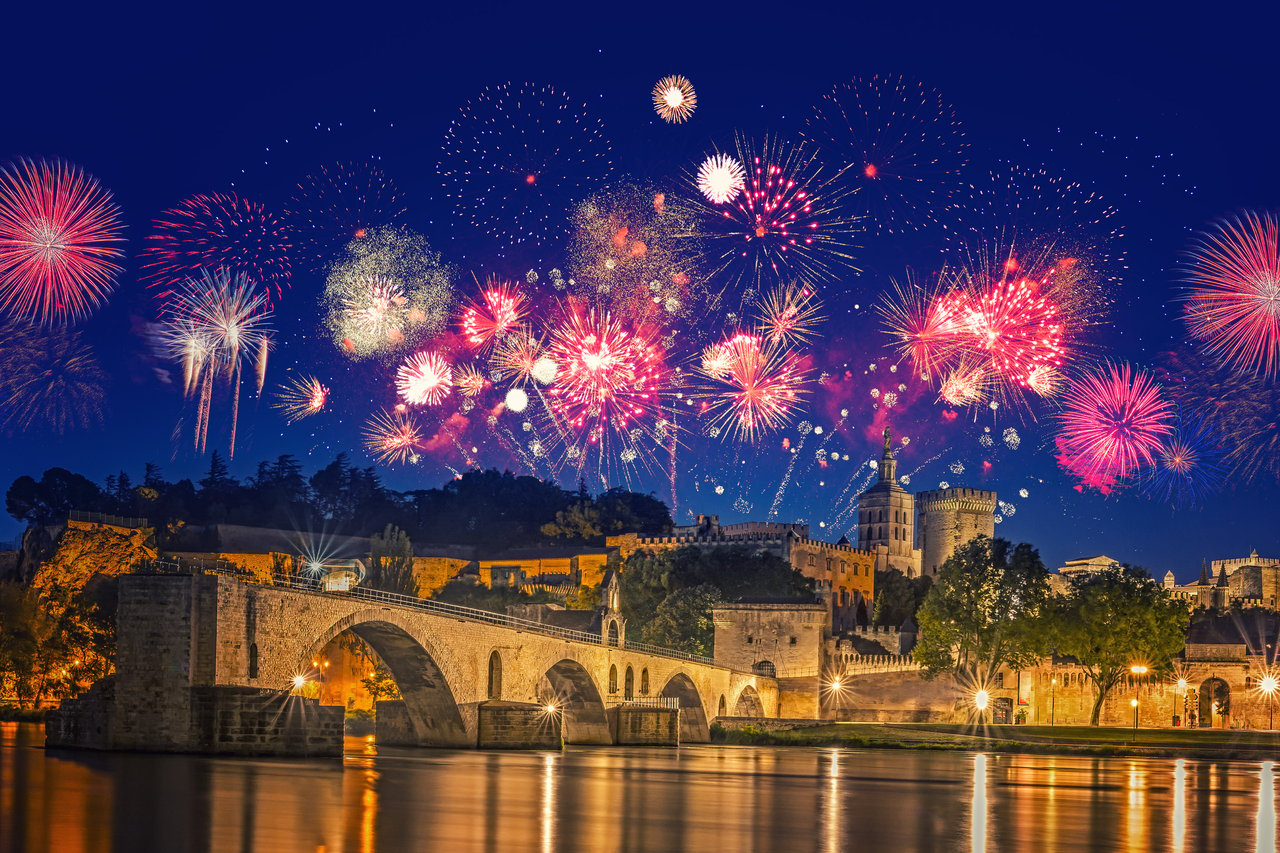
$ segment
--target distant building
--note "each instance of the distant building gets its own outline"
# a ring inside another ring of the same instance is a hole
[[[1211,563],[1203,560],[1199,578],[1195,583],[1177,585],[1171,571],[1164,576],[1164,586],[1171,594],[1188,602],[1190,606],[1224,610],[1234,607],[1280,609],[1280,559],[1260,557],[1255,548],[1248,557],[1216,560]]]

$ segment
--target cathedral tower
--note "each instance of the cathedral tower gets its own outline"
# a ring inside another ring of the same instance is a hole
[[[862,493],[858,499],[858,547],[876,552],[876,569],[896,568],[910,578],[920,574],[920,554],[915,548],[914,524],[915,520],[914,497],[896,482],[896,462],[892,455],[890,430],[886,427],[884,431],[884,445],[879,467],[878,482]]]

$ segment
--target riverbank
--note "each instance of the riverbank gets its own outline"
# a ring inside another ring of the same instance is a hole
[[[912,724],[832,723],[769,732],[749,727],[734,731],[712,726],[712,742],[731,744],[783,746],[841,746],[861,748],[945,750],[973,750],[1046,754],[1101,755],[1110,756],[1139,755],[1182,758],[1257,759],[1280,756],[1280,733],[1272,731],[1206,729],[1139,729],[1135,735],[1133,728],[1105,727]]]

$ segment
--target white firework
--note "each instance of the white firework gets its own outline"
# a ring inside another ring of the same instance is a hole
[[[698,187],[705,197],[714,204],[722,204],[733,201],[743,189],[745,184],[745,169],[737,159],[727,154],[720,153],[709,156],[699,168],[696,181]]]

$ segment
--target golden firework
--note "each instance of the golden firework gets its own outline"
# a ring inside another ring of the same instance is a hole
[[[672,123],[681,123],[688,119],[696,107],[696,94],[689,80],[681,75],[671,75],[659,81],[653,91],[653,101],[656,112],[666,121]]]

